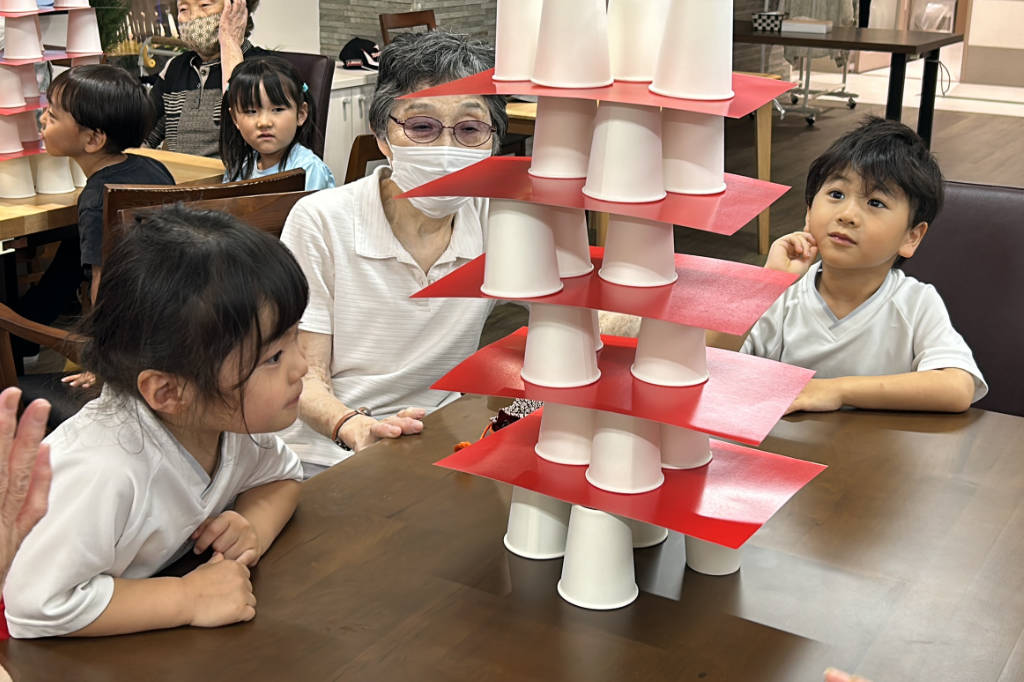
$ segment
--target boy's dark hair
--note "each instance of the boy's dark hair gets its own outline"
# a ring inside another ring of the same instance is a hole
[[[47,100],[70,114],[81,127],[106,133],[107,142],[103,151],[110,153],[119,153],[126,148],[140,146],[153,127],[155,119],[155,107],[140,81],[125,70],[111,65],[97,64],[73,67],[54,78],[47,89]]]
[[[122,240],[116,245],[103,272],[94,309],[82,322],[80,329],[89,338],[83,351],[83,364],[119,394],[140,398],[136,381],[142,370],[153,369],[179,376],[196,389],[201,401],[220,400],[229,405],[232,392],[237,393],[254,371],[266,346],[278,339],[297,323],[308,301],[308,284],[293,255],[279,240],[224,213],[186,208],[179,204],[141,213],[125,230]],[[238,348],[238,382],[226,392],[220,385],[219,374],[227,356]],[[270,326],[261,330],[261,310]]]
[[[282,164],[286,161],[296,143],[312,148],[316,126],[315,119],[316,115],[315,102],[301,76],[292,63],[280,57],[266,56],[245,60],[236,66],[230,78],[228,90],[222,99],[220,149],[221,157],[226,169],[226,177],[232,180],[248,179],[251,175],[254,167],[254,151],[244,139],[230,117],[230,109],[241,110],[260,106],[260,85],[262,84],[271,103],[280,106],[295,106],[299,109],[303,103],[307,103],[308,110],[305,122],[297,128],[295,137],[288,145],[281,159]]]
[[[943,203],[943,177],[937,162],[921,138],[910,128],[899,122],[868,115],[864,118],[860,126],[839,138],[812,163],[808,172],[804,198],[809,208],[825,181],[847,169],[851,169],[861,177],[869,192],[881,189],[891,192],[898,188],[909,201],[911,212],[911,221],[908,228],[921,222],[932,223]],[[895,266],[906,260],[898,257]]]

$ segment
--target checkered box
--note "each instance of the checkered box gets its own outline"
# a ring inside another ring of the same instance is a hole
[[[780,32],[783,20],[786,16],[785,12],[760,12],[752,14],[752,23],[754,31],[771,32]]]

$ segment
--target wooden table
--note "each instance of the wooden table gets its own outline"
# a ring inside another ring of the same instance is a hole
[[[71,193],[55,195],[38,194],[28,199],[0,199],[0,243],[26,236],[75,224],[77,220],[77,200],[80,188]],[[131,149],[130,153],[151,157],[161,161],[169,170],[178,184],[197,184],[219,182],[223,176],[224,168],[221,160],[161,150],[147,149]]]
[[[638,601],[616,612],[590,612],[570,606],[556,595],[559,561],[533,562],[508,554],[502,544],[509,494],[507,486],[430,466],[459,440],[476,438],[499,401],[471,396],[428,416],[425,434],[374,447],[306,483],[296,516],[255,572],[258,617],[251,623],[211,630],[185,628],[94,640],[29,640],[0,642],[0,661],[19,682],[66,680],[402,681],[651,680],[819,681],[826,665],[854,669],[879,681],[1020,680],[1024,664],[1024,456],[1024,419],[976,410],[953,416],[846,411],[790,417],[778,425],[763,447],[830,466],[748,542],[741,573],[718,579],[683,570],[682,538],[674,533],[663,546],[637,552]]]
[[[885,118],[899,121],[901,117],[907,57],[922,55],[925,59],[917,132],[930,146],[934,115],[934,107],[940,47],[964,41],[962,34],[873,28],[835,27],[828,33],[820,34],[785,32],[780,33],[753,31],[751,21],[735,21],[733,31],[733,42],[818,48],[870,51],[891,53],[891,58]]]

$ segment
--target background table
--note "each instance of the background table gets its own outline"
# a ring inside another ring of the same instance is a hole
[[[930,145],[934,114],[934,107],[940,47],[964,41],[963,34],[887,29],[845,27],[834,27],[830,32],[821,34],[785,32],[780,33],[753,31],[751,21],[735,21],[733,32],[733,42],[833,49],[858,50],[891,53],[891,58],[885,118],[896,120],[901,118],[907,58],[921,54],[925,59],[917,132]]]
[[[424,434],[373,447],[306,483],[296,516],[255,571],[258,617],[251,623],[211,630],[185,628],[94,640],[8,641],[0,644],[0,660],[19,682],[38,680],[395,680],[704,680],[818,682],[828,664],[858,671],[880,681],[1019,680],[1024,666],[1024,499],[1023,419],[976,410],[960,415],[843,412],[790,416],[776,427],[764,448],[830,465],[750,541],[740,573],[716,578],[683,570],[682,538],[674,533],[661,547],[637,551],[638,601],[616,612],[592,612],[573,607],[556,596],[559,561],[534,562],[508,554],[502,545],[509,491],[506,486],[430,466],[459,440],[477,437],[498,402],[470,396],[429,416]]]

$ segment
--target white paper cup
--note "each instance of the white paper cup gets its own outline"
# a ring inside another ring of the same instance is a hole
[[[610,215],[603,261],[598,275],[606,281],[627,286],[648,287],[661,286],[673,283],[678,277],[675,267],[674,252],[674,228],[671,224],[626,216]]]
[[[40,59],[42,55],[42,49],[37,22],[37,17],[34,15],[22,17],[10,17],[6,18],[4,57],[8,59]]]
[[[608,0],[608,26],[610,61],[613,79],[621,81],[652,82],[668,12],[668,0]]]
[[[73,181],[75,187],[84,187],[87,182],[87,178],[79,165],[73,160],[69,159],[69,163]]]
[[[68,158],[52,156],[48,154],[38,154],[30,158],[36,194],[62,194],[73,192],[75,187],[72,177]]]
[[[530,174],[539,177],[562,179],[567,178],[586,178],[589,156],[593,137],[594,119],[598,108],[593,100],[563,98],[541,97],[538,100]]]
[[[616,202],[641,203],[662,200],[666,195],[663,178],[661,127],[661,112],[655,107],[609,102],[602,102],[597,111],[585,185],[582,191],[587,195],[600,200]]]
[[[590,258],[589,242],[585,211],[580,209],[557,207],[548,207],[548,220],[553,232],[555,243],[558,268],[560,278],[571,278],[588,274],[595,268]]]
[[[523,379],[537,385],[560,388],[577,387],[591,384],[599,379],[601,375],[594,346],[592,321],[589,309],[548,304],[530,303],[529,325],[523,366],[521,372]]]
[[[611,514],[573,504],[571,512],[562,573],[557,587],[559,595],[571,604],[587,609],[606,610],[621,608],[633,602],[640,593],[635,581],[631,528],[622,519]]]
[[[22,92],[21,76],[17,67],[0,65],[0,108],[14,108],[24,106],[26,102]]]
[[[663,469],[689,469],[703,466],[712,460],[708,434],[678,426],[662,423],[661,428],[661,452],[662,460],[661,465]]]
[[[504,537],[504,544],[507,549],[517,555],[528,559],[545,560],[564,556],[570,508],[568,503],[524,488],[513,487],[507,531]]]
[[[689,536],[685,536],[686,564],[693,570],[706,575],[719,576],[734,573],[740,569],[742,556],[741,549],[732,549]]]
[[[650,90],[658,94],[678,98],[704,100],[719,100],[732,98],[732,54],[733,0],[671,0],[660,48],[657,66]]]
[[[35,0],[0,0],[0,11],[9,12],[21,12],[34,11],[38,9],[38,6]]]
[[[0,162],[0,199],[21,199],[31,197],[35,195],[31,166],[28,158],[20,158],[11,160]],[[0,122],[4,119],[0,118]],[[2,122],[0,128],[2,130]]]
[[[23,151],[23,146],[20,138],[17,117],[5,116],[0,116],[0,154],[6,154],[15,153]]]
[[[592,309],[590,311],[591,315],[593,334],[595,342],[595,351],[600,351],[604,346],[600,328],[599,311]]]
[[[538,440],[535,449],[536,454],[546,460],[560,464],[575,465],[587,465],[590,461],[593,433],[594,411],[584,408],[548,402],[544,407]]]
[[[644,522],[624,517],[620,517],[631,528],[633,548],[637,549],[653,547],[665,541],[669,535],[667,529]]]
[[[24,98],[38,98],[41,94],[37,77],[34,65],[25,65],[16,67],[20,80],[20,87]]]
[[[505,298],[524,298],[548,295],[560,291],[563,287],[559,274],[554,235],[549,223],[549,206],[509,200],[491,199],[489,203],[488,235],[482,292],[490,296]]]
[[[14,115],[17,124],[19,137],[22,143],[37,143],[41,137],[35,110]]]
[[[88,56],[74,57],[70,60],[73,67],[76,66],[98,64],[102,63],[102,55],[86,55]]]
[[[68,13],[68,22],[66,51],[70,53],[102,52],[95,8],[88,10],[78,10]]]
[[[666,190],[675,193],[704,195],[723,192],[726,188],[724,177],[724,117],[669,109],[664,109],[662,130],[664,174]]]
[[[635,357],[631,370],[634,377],[648,383],[671,387],[692,386],[705,382],[708,378],[704,329],[646,317],[641,324]]]
[[[535,84],[551,87],[578,88],[603,87],[612,83],[608,45],[607,18],[604,0],[545,0],[542,11],[533,72],[531,79]]]
[[[528,81],[532,76],[539,32],[543,0],[497,0],[496,30],[495,37],[495,66],[493,81]]]
[[[89,0],[54,0],[54,9],[64,9],[85,8],[90,7]]]
[[[665,481],[661,468],[660,437],[660,425],[656,422],[611,412],[599,411],[595,417],[593,442],[590,465],[586,473],[587,480],[596,487],[611,492],[627,494],[637,494],[656,489]]]

